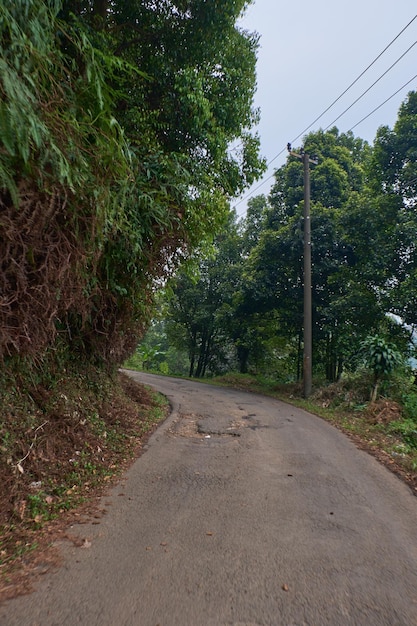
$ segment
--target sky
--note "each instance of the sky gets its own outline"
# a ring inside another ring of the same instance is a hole
[[[303,131],[327,109],[397,36],[417,14],[416,0],[352,0],[340,2],[325,0],[306,1],[254,0],[238,24],[250,32],[256,31],[260,38],[257,67],[257,90],[254,103],[260,110],[261,120],[256,130],[261,138],[261,153],[270,164],[265,175],[232,204],[239,215],[244,215],[249,198],[261,194],[268,195],[274,180],[273,171],[285,163],[287,155],[286,144],[291,141],[293,148],[301,147]],[[349,130],[417,74],[417,44],[367,93],[339,119],[334,121],[417,41],[417,17],[376,62],[335,105],[316,122],[307,132],[335,126],[343,133]],[[383,125],[394,126],[399,108],[410,90],[417,90],[417,77],[386,104],[352,130],[355,136],[363,138],[372,144],[379,126]]]

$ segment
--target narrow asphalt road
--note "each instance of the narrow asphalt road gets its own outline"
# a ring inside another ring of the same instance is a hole
[[[328,626],[417,626],[417,500],[403,483],[326,422],[301,410],[263,396],[191,382],[142,374],[132,374],[136,379],[156,387],[168,396],[174,409],[170,417],[150,439],[147,451],[102,502],[108,512],[99,522],[73,526],[71,533],[79,538],[82,548],[65,541],[60,546],[64,561],[60,568],[43,576],[34,593],[8,602],[0,608],[1,626]]]

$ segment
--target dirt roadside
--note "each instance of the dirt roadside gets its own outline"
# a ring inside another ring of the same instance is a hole
[[[148,388],[135,382],[125,374],[120,373],[117,385],[104,401],[95,406],[95,398],[69,384],[62,384],[59,405],[49,403],[51,393],[39,386],[32,391],[33,401],[31,425],[13,409],[3,406],[2,434],[15,441],[14,458],[7,458],[5,452],[0,459],[0,601],[30,592],[35,581],[59,563],[59,553],[50,546],[59,538],[72,539],[67,530],[70,525],[92,519],[98,524],[107,511],[98,504],[106,491],[119,480],[122,475],[143,452],[149,438],[169,412],[169,405]],[[97,421],[89,424],[86,414],[93,414],[97,408]]]

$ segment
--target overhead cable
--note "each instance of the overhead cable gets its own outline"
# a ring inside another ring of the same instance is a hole
[[[290,142],[293,144],[301,137],[335,105],[364,75],[381,57],[405,31],[417,18],[417,13],[375,58],[335,100],[314,120],[300,133]],[[380,80],[416,45],[417,41],[396,60],[394,64],[389,67],[367,90],[325,129],[326,130],[338,120]],[[404,85],[377,107],[348,130],[355,128],[375,112],[396,95],[416,77],[414,77]],[[234,205],[236,207],[249,198],[259,189],[274,176],[274,173],[264,180],[253,190],[245,196]],[[268,167],[280,156],[287,150],[284,148],[266,163]]]
[[[375,108],[358,122],[353,126],[349,129],[351,131],[364,121],[374,113],[378,110],[390,100],[401,91],[409,84],[414,80],[417,78],[417,74],[414,76],[388,98],[383,102]]]
[[[381,57],[405,31],[417,18],[417,13],[403,28],[394,38],[357,77],[323,112],[300,133],[290,142],[293,144],[301,137],[335,105],[362,77]],[[283,150],[269,161],[268,166],[285,151]],[[402,58],[401,56],[397,63]]]
[[[247,199],[252,197],[258,189],[259,189],[266,184],[269,180],[273,178],[275,173],[272,173],[272,174],[262,181],[258,186],[237,202],[234,204],[233,208],[235,208],[238,206]],[[284,148],[281,153],[284,152]]]
[[[348,107],[323,130],[327,130],[337,121],[348,111],[372,89],[391,69],[417,44],[417,40],[388,68],[370,87],[369,87]]]
[[[390,96],[381,103],[360,120],[351,127],[347,132],[351,131],[362,123],[394,97],[406,87],[414,80],[417,79],[417,73],[409,80],[398,89]],[[263,186],[267,182],[275,176],[273,172],[269,177],[264,180],[253,190],[236,203],[233,207],[236,207],[244,201],[249,198],[253,196],[255,192]],[[284,147],[278,154],[276,158],[288,150]],[[269,165],[272,161],[267,164]]]

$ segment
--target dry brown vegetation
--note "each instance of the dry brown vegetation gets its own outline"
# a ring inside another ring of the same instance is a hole
[[[9,596],[25,588],[39,560],[39,547],[44,552],[54,536],[82,506],[90,506],[98,500],[94,497],[140,453],[144,442],[167,412],[167,402],[123,374],[118,375],[116,382],[91,368],[84,379],[63,376],[56,383],[54,391],[42,385],[33,386],[24,394],[15,388],[4,394],[0,432],[0,598]]]
[[[68,195],[61,189],[56,188],[40,193],[28,184],[22,182],[19,187],[19,206],[15,206],[8,194],[0,194],[0,238],[2,242],[0,249],[0,294],[0,358],[16,354],[39,354],[53,339],[56,333],[56,319],[85,300],[85,290],[88,266],[92,260],[86,258],[85,246],[81,236],[71,229],[71,212],[68,206]]]

